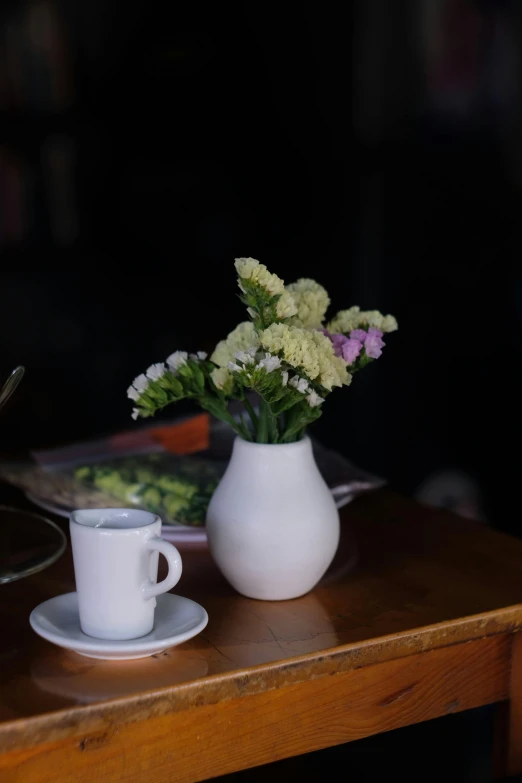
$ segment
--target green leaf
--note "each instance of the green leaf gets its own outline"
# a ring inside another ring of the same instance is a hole
[[[205,378],[204,374],[198,365],[193,361],[192,367],[196,386],[200,393],[204,391],[205,385]]]

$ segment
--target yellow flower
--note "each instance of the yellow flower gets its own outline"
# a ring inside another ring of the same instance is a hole
[[[211,373],[212,380],[217,389],[221,390],[226,394],[231,392],[233,387],[234,381],[228,369],[221,367],[216,367]]]
[[[259,339],[252,323],[249,321],[241,323],[228,335],[226,339],[219,342],[210,358],[211,361],[220,367],[228,367],[228,363],[234,360],[235,353],[239,351],[246,351],[251,347],[257,347],[259,344]]]
[[[279,319],[286,319],[296,315],[298,311],[294,297],[286,288],[278,300],[276,306],[276,314]]]
[[[389,333],[398,330],[398,323],[395,317],[391,315],[385,315],[383,319],[380,329],[385,333]]]
[[[320,332],[282,324],[273,324],[260,334],[261,346],[272,354],[276,354],[295,369],[302,371],[309,379],[314,380],[330,392],[334,386],[349,385],[352,376],[347,372],[347,363],[342,359],[335,356],[332,343],[327,337]]]
[[[284,282],[276,275],[269,272],[266,266],[255,259],[251,258],[237,258],[235,261],[235,266],[240,278],[240,288],[241,286],[241,279],[245,279],[257,284],[266,290],[272,296],[283,294],[284,288]]]
[[[385,333],[396,331],[399,328],[395,317],[391,315],[384,316],[378,311],[360,311],[360,307],[354,306],[347,310],[339,311],[337,314],[327,326],[327,330],[332,333],[342,333],[346,334],[364,324],[378,329]]]
[[[297,315],[292,319],[291,324],[297,326],[310,329],[315,329],[320,328],[324,319],[326,311],[330,303],[330,298],[325,288],[312,279],[302,278],[294,283],[290,284],[286,287],[286,291],[290,292],[294,299],[297,307]]]

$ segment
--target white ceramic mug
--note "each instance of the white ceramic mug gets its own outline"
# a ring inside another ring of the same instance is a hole
[[[160,537],[161,523],[160,517],[145,511],[127,509],[91,509],[73,511],[69,520],[81,627],[84,634],[101,639],[122,640],[137,638],[148,634],[153,628],[156,596],[168,591],[178,583],[182,570],[181,558],[177,549]],[[157,583],[159,553],[164,554],[170,571],[163,581]]]

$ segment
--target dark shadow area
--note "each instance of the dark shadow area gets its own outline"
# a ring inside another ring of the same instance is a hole
[[[355,303],[398,315],[400,330],[380,363],[362,376],[347,394],[335,394],[315,433],[325,441],[410,494],[435,470],[464,470],[480,489],[485,516],[496,526],[519,532],[509,513],[514,504],[515,462],[501,456],[505,438],[516,434],[520,355],[520,244],[517,232],[521,175],[520,7],[513,1],[440,0],[394,4],[381,0],[351,4],[346,15],[307,2],[295,10],[275,4],[166,5],[155,2],[77,2],[73,6],[56,0],[10,0],[0,10],[0,235],[1,269],[0,345],[3,375],[19,362],[27,367],[27,378],[2,422],[2,443],[7,450],[55,444],[131,426],[125,388],[143,367],[180,347],[208,350],[242,318],[240,305],[231,304],[234,256],[252,254],[289,281],[299,276],[315,276],[332,292],[332,311]]]
[[[213,779],[222,783],[258,783],[297,780],[307,783],[333,778],[346,778],[362,783],[373,783],[386,780],[391,776],[398,777],[405,783],[415,783],[420,780],[432,783],[445,780],[466,783],[489,783],[493,778],[491,758],[494,712],[493,708],[484,708],[449,716],[313,753]]]

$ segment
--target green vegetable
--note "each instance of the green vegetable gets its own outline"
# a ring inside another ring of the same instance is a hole
[[[140,492],[140,500],[143,505],[150,511],[157,512],[161,505],[161,501],[162,499],[160,491],[156,488],[152,486],[148,486],[145,491]]]
[[[164,496],[163,500],[165,508],[170,516],[174,518],[178,517],[180,512],[189,509],[189,504],[187,500],[182,497],[178,496],[174,494],[168,494]]]
[[[224,464],[207,461],[191,457],[176,457],[171,455],[155,454],[128,457],[94,465],[81,466],[75,469],[75,477],[84,484],[104,491],[125,504],[132,504],[160,515],[165,523],[200,526],[204,524],[208,504],[223,471]]]

